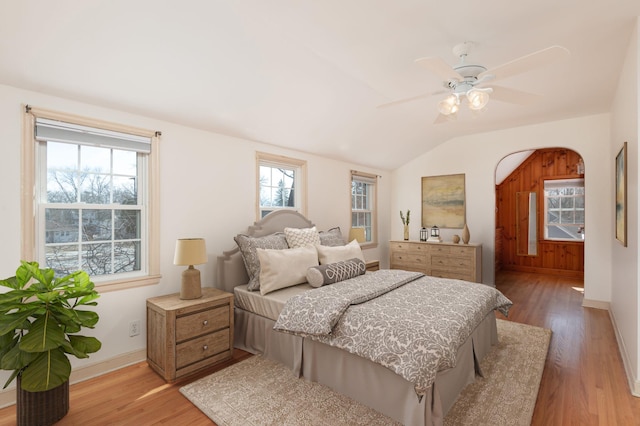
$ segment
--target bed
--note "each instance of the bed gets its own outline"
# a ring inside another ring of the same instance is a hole
[[[254,354],[258,354],[283,364],[305,379],[323,384],[372,408],[405,425],[440,425],[462,389],[475,380],[476,374],[481,374],[479,363],[497,341],[496,319],[492,308],[478,319],[452,355],[453,360],[446,363],[446,368],[439,368],[428,381],[418,381],[429,386],[419,386],[416,380],[407,380],[412,375],[400,374],[389,363],[371,360],[357,354],[358,352],[330,341],[337,336],[319,336],[312,330],[276,331],[274,327],[282,328],[282,316],[289,318],[299,311],[294,305],[316,293],[338,291],[338,283],[315,289],[306,283],[279,289],[264,295],[248,289],[251,283],[240,248],[236,247],[218,257],[217,268],[217,287],[235,294],[234,329],[234,346]],[[266,237],[281,232],[286,228],[307,229],[314,227],[313,223],[298,213],[278,210],[248,228],[244,235],[254,238]],[[411,286],[423,288],[431,279],[408,271],[387,271],[369,273],[344,281],[339,284],[366,279],[383,285],[387,275],[399,276],[405,283],[391,285],[392,289],[384,292],[380,299],[390,297],[397,293],[410,291]],[[507,310],[511,302],[504,298],[501,308]],[[352,304],[345,312],[357,311]],[[482,284],[464,283],[470,286],[483,286]],[[356,302],[358,307],[366,305]]]

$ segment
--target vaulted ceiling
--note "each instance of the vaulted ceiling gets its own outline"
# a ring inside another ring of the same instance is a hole
[[[433,0],[181,0],[55,0],[0,0],[0,83],[118,109],[207,130],[381,168],[393,169],[455,136],[609,111],[632,31],[640,14],[639,0],[539,0],[535,2],[504,0],[447,3]],[[377,107],[394,100],[443,90],[442,80],[414,62],[416,58],[438,56],[453,65],[458,62],[451,49],[465,40],[474,43],[468,59],[491,68],[552,45],[562,45],[572,53],[568,58],[500,81],[501,86],[543,95],[535,104],[515,105],[492,99],[485,111],[475,117],[463,108],[457,120],[434,125],[440,94],[385,108]]]

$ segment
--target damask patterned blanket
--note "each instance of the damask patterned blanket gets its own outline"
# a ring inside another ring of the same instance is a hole
[[[444,369],[454,367],[457,351],[488,313],[496,309],[507,315],[512,302],[494,288],[486,285],[456,280],[431,277],[418,273],[399,270],[380,270],[344,281],[305,292],[288,300],[273,329],[311,338],[342,349],[383,365],[414,384],[418,396],[424,395],[433,383],[437,372]]]

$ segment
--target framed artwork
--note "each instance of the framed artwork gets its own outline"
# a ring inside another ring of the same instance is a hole
[[[422,227],[429,228],[435,225],[441,228],[453,228],[458,229],[463,228],[466,221],[465,198],[465,174],[455,174],[453,175],[444,175],[438,176],[422,177]]]
[[[625,248],[627,245],[627,142],[624,142],[623,147],[616,156],[615,165],[615,187],[616,219],[615,223],[616,225],[616,238]]]

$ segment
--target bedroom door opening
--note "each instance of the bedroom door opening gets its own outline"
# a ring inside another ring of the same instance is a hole
[[[584,178],[585,169],[582,157],[575,151],[564,148],[546,148],[516,152],[503,158],[496,167],[495,270],[496,274],[503,270],[553,274],[580,279],[584,279],[584,246],[586,239],[585,227]]]

